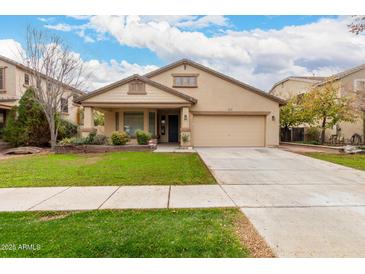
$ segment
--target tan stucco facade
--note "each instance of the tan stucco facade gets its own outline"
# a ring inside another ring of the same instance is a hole
[[[20,99],[29,86],[25,85],[25,78],[26,70],[21,65],[17,65],[17,63],[6,59],[0,56],[0,68],[4,68],[5,72],[5,84],[3,89],[0,89],[0,109],[4,108],[9,109],[13,106],[18,104],[19,99]],[[79,122],[79,113],[80,105],[73,103],[73,91],[67,88],[63,96],[68,99],[68,113],[61,113],[62,117],[76,124],[80,123]],[[45,85],[45,81],[41,84]]]
[[[148,112],[153,112],[157,113],[156,131],[159,142],[170,142],[170,126],[176,126],[169,120],[174,120],[178,115],[179,143],[184,146],[277,146],[279,142],[279,105],[281,101],[260,92],[253,88],[237,84],[229,78],[225,79],[222,75],[207,70],[186,60],[166,69],[157,70],[138,79],[145,82],[145,94],[128,94],[128,82],[113,85],[81,99],[81,104],[85,107],[91,107],[105,113],[105,134],[109,135],[116,130],[116,113],[119,113],[119,129],[123,129],[123,113],[130,111],[144,112],[144,130],[149,130]],[[173,81],[174,75],[197,75],[197,87],[175,87]],[[153,83],[157,83],[169,89],[165,90]],[[86,123],[85,127],[93,126]]]
[[[321,81],[302,79],[298,79],[290,77],[274,85],[269,93],[285,100],[309,91],[314,85],[321,83]],[[357,111],[358,118],[353,122],[342,122],[332,128],[326,130],[326,141],[333,135],[338,135],[342,137],[346,143],[349,143],[351,138],[355,134],[359,134],[364,142],[364,126],[363,113]],[[355,85],[355,81],[362,80],[360,81],[365,81],[365,67],[352,72],[350,69],[348,73],[344,72],[333,76],[336,80],[335,84],[337,83],[340,88],[340,95],[351,95],[356,97]],[[304,127],[306,132],[307,126],[303,125],[298,127]]]

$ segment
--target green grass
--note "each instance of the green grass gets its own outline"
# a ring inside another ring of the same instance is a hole
[[[165,210],[138,210],[73,212],[68,215],[63,212],[40,212],[0,213],[0,257],[129,257],[133,258],[148,257],[248,257],[249,253],[246,248],[242,246],[238,237],[235,232],[235,224],[238,218],[243,217],[237,209],[209,209],[175,210],[163,209]],[[23,245],[33,245],[36,250],[22,250]],[[12,248],[16,250],[7,250]]]
[[[141,152],[114,152],[116,153],[92,154],[59,154],[39,155],[27,157],[4,160],[0,161],[0,187],[54,186],[125,185],[158,184],[164,185],[169,184],[211,184],[216,182],[213,177],[196,153],[163,153]]]
[[[365,155],[363,154],[354,154],[352,155],[338,154],[318,153],[306,153],[305,155],[315,158],[327,161],[345,166],[361,170],[365,170]]]

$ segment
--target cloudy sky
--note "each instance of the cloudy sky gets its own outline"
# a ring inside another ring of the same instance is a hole
[[[355,35],[348,32],[347,26],[351,21],[351,17],[337,16],[213,16],[208,16],[7,16],[0,16],[0,25],[4,26],[0,33],[0,54],[16,59],[17,48],[24,47],[25,28],[29,25],[56,33],[64,38],[75,53],[79,54],[86,66],[92,73],[90,88],[92,90],[135,73],[142,74],[182,58],[188,58],[213,68],[247,83],[267,91],[276,82],[291,75],[309,75],[326,76],[365,62],[365,35]]]

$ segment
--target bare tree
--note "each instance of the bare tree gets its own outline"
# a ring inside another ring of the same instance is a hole
[[[365,29],[365,16],[363,15],[357,15],[352,17],[354,18],[354,19],[352,23],[348,25],[350,32],[355,33],[357,35],[364,31]]]
[[[56,144],[59,124],[57,121],[57,116],[61,110],[63,102],[68,102],[69,98],[73,95],[72,90],[80,87],[83,73],[83,64],[79,56],[72,52],[60,37],[51,34],[47,32],[28,27],[26,37],[26,47],[25,51],[22,55],[24,65],[29,68],[28,72],[31,86],[35,94],[35,98],[41,106],[44,112],[48,122],[51,136],[51,147],[54,148]]]

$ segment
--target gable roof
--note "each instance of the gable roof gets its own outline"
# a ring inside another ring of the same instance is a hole
[[[311,83],[313,84],[318,83],[328,78],[326,77],[308,76],[290,76],[288,77],[283,79],[273,85],[269,92],[270,95],[276,87],[281,84],[285,82],[290,80],[304,82]]]
[[[31,68],[24,65],[11,59],[4,56],[0,55],[0,59],[1,61],[6,62],[15,66],[26,71],[35,71],[31,69]],[[80,94],[84,94],[86,93],[74,87],[64,84],[63,85],[64,87],[76,93]],[[40,73],[41,76],[45,78],[47,78],[47,76],[42,73]],[[51,80],[56,82],[57,80],[50,78]]]
[[[279,103],[280,104],[285,104],[285,100],[283,100],[275,96],[269,94],[264,91],[242,82],[232,77],[226,75],[210,68],[188,59],[182,59],[180,60],[175,62],[155,70],[146,74],[144,74],[144,77],[150,78],[157,75],[176,67],[182,65],[189,65],[196,68],[211,74],[231,83],[232,83],[241,87],[257,94]]]
[[[114,88],[132,81],[134,80],[138,80],[164,91],[181,98],[185,100],[194,104],[197,102],[197,99],[180,92],[176,90],[161,84],[151,80],[149,78],[136,74],[118,81],[103,87],[92,92],[86,94],[80,97],[75,100],[76,103],[80,103],[85,100],[95,96],[98,95],[102,94]]]
[[[329,81],[338,80],[343,78],[347,76],[357,72],[363,69],[365,69],[365,64],[364,64],[357,66],[333,75],[327,78],[319,83],[317,83],[317,86],[323,85]]]

